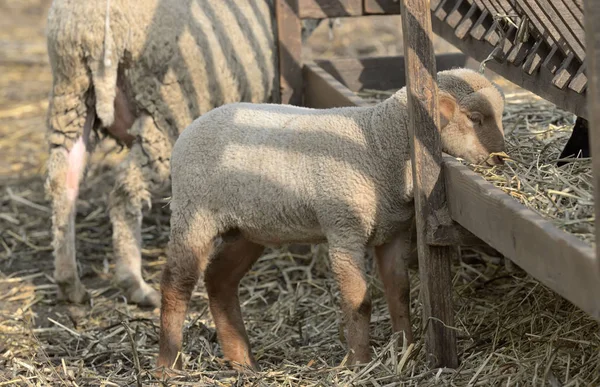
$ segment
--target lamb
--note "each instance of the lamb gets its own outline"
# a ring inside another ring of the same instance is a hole
[[[55,262],[54,276],[59,287],[59,297],[78,304],[90,298],[77,273],[74,226],[79,184],[84,176],[87,160],[102,134],[112,137],[130,149],[127,156],[116,172],[116,183],[110,196],[109,209],[112,226],[117,281],[124,290],[128,301],[142,305],[159,306],[160,295],[141,278],[141,227],[143,203],[150,204],[151,193],[169,187],[169,162],[172,146],[180,131],[200,115],[222,104],[241,101],[254,102],[277,102],[276,53],[274,39],[274,16],[272,0],[242,2],[235,0],[212,1],[208,0],[94,0],[84,1],[54,0],[49,11],[47,36],[53,83],[47,120],[49,151],[46,191],[52,202],[52,227]]]
[[[235,364],[258,369],[244,326],[237,293],[239,281],[263,252],[264,246],[294,243],[328,243],[331,265],[340,290],[349,353],[349,364],[366,362],[370,359],[369,326],[371,303],[364,272],[365,249],[374,247],[376,261],[386,294],[393,330],[403,333],[408,343],[413,340],[409,304],[409,283],[404,258],[410,253],[411,227],[414,217],[412,175],[409,147],[407,93],[403,87],[388,99],[372,107],[347,107],[322,110],[271,104],[236,103],[217,108],[194,121],[181,135],[174,146],[171,159],[172,191],[171,207],[172,213],[168,258],[161,279],[161,321],[158,366],[181,368],[182,328],[192,291],[202,273],[218,337],[225,358]],[[474,162],[501,163],[499,158],[486,159],[490,153],[504,151],[504,135],[502,120],[504,101],[497,87],[480,74],[466,68],[438,72],[441,136],[444,152]]]

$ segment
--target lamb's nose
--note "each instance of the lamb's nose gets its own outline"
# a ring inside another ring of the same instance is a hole
[[[503,158],[497,155],[493,155],[495,156],[488,157],[485,162],[490,166],[500,165],[504,165],[504,161]]]

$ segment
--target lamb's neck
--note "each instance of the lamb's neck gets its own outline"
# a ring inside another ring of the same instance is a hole
[[[391,174],[402,174],[399,176],[394,176],[403,187],[403,200],[412,200],[413,194],[412,165],[410,155],[410,139],[408,131],[408,118],[406,89],[402,88],[389,98],[373,107],[368,130],[371,141],[375,146],[375,150],[385,162],[389,169]]]
[[[404,87],[389,98],[374,106],[370,122],[370,133],[376,138],[375,141],[380,144],[383,152],[390,157],[393,157],[403,161],[410,158],[410,149],[408,127],[407,100]]]

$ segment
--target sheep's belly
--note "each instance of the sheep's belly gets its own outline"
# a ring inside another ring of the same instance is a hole
[[[325,237],[320,229],[285,230],[279,229],[264,229],[258,230],[245,228],[240,230],[244,238],[256,243],[267,246],[278,246],[290,244],[316,244],[323,243],[327,241]]]

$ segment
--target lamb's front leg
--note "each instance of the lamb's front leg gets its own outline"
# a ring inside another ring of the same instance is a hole
[[[371,313],[371,300],[366,279],[364,262],[365,250],[364,245],[344,245],[334,244],[330,243],[329,253],[333,270],[341,293],[341,304],[344,316],[345,336],[350,352],[347,364],[357,364],[370,362],[371,357],[369,342],[369,325]]]
[[[411,252],[411,234],[410,230],[399,234],[390,242],[375,248],[375,253],[379,274],[383,284],[387,303],[391,319],[393,332],[403,332],[407,343],[413,342],[413,335],[410,316],[410,286],[407,268],[406,258]]]

